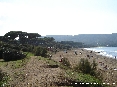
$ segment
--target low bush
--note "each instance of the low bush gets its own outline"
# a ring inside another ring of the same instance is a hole
[[[26,52],[32,52],[33,50],[33,46],[28,44],[24,44],[26,45],[20,45],[21,51]]]
[[[66,66],[70,67],[70,63],[68,59],[66,58],[62,58],[62,63],[65,67]]]
[[[2,59],[3,57],[4,61],[12,61],[22,59],[26,57],[26,55],[19,51],[11,49],[6,49],[3,53]]]
[[[71,65],[68,59],[66,58],[62,58],[60,64],[60,68],[66,69],[70,69],[71,67]]]
[[[39,46],[35,47],[33,51],[34,55],[34,56],[38,56],[47,57],[47,49],[43,47]]]
[[[81,72],[85,74],[89,74],[93,76],[96,76],[96,71],[97,67],[96,69],[97,65],[95,61],[94,60],[92,64],[89,64],[91,63],[87,60],[89,59],[86,59],[82,58],[79,63],[79,64],[74,67],[74,70],[78,72]]]

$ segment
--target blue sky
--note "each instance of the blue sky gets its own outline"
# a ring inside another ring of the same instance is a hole
[[[0,34],[1,36],[10,31],[21,31],[30,33],[30,32],[34,33],[38,33],[42,35],[42,36],[49,35],[69,35],[88,34],[106,34],[117,33],[117,0],[0,0]]]

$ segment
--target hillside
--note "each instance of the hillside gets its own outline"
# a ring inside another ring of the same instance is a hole
[[[61,41],[68,41],[81,42],[85,44],[91,45],[94,46],[117,46],[116,42],[117,44],[117,33],[113,33],[111,34],[82,34],[71,36],[73,35],[47,35],[47,37],[53,37],[55,40],[60,42]]]

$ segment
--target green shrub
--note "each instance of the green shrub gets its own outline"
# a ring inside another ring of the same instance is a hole
[[[19,51],[12,49],[7,49],[3,52],[3,56],[2,56],[5,62],[6,61],[12,61],[22,59],[26,57],[27,56]]]
[[[26,44],[18,46],[20,47],[21,51],[26,52],[32,52],[33,50],[33,46],[28,44]]]
[[[94,60],[92,64],[89,64],[91,63],[87,60],[89,59],[86,59],[82,58],[79,63],[79,64],[74,67],[74,70],[78,72],[81,72],[85,74],[89,74],[93,76],[96,76],[96,71],[97,67],[96,69],[97,65],[95,61]]]
[[[38,56],[47,57],[47,49],[43,47],[38,46],[34,48],[33,52],[35,56]]]
[[[26,52],[28,52],[28,48],[26,47],[22,47],[21,51]]]
[[[41,47],[37,46],[39,47],[35,47],[33,51],[35,57],[36,56],[41,56]]]
[[[68,59],[66,58],[62,58],[62,63],[65,67],[66,66],[70,67],[70,63]]]
[[[41,56],[43,57],[47,57],[47,51],[44,47],[41,51]]]
[[[62,58],[60,64],[60,68],[66,69],[70,69],[71,67],[71,65],[68,59],[66,58]]]
[[[93,76],[97,76],[96,73],[97,68],[97,64],[94,59],[93,62],[91,65],[91,70],[90,74]]]

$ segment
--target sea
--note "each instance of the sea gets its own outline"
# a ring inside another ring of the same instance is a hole
[[[84,49],[93,51],[98,52],[99,52],[100,55],[106,56],[111,58],[115,58],[116,57],[117,59],[117,47],[93,47],[91,48],[84,48]]]

